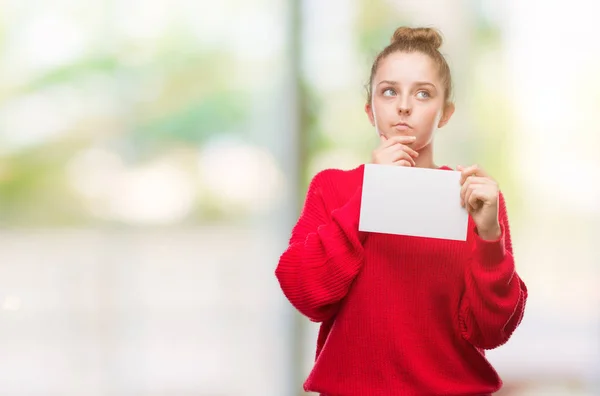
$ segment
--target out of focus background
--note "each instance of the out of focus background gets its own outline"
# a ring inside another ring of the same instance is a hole
[[[501,183],[508,205],[518,270],[529,286],[530,297],[524,321],[510,342],[489,355],[506,383],[501,396],[600,395],[600,248],[600,126],[600,41],[597,34],[598,2],[591,1],[549,2],[545,1],[227,0],[214,1],[182,0],[2,0],[0,4],[0,390],[1,396],[297,396],[311,367],[317,326],[296,315],[280,291],[273,272],[302,204],[308,181],[317,171],[330,167],[349,169],[367,161],[378,140],[363,111],[370,64],[398,25],[438,27],[445,34],[444,52],[454,73],[457,113],[437,137],[437,162],[451,166],[479,163]]]

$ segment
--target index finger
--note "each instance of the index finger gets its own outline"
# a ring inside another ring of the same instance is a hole
[[[388,146],[390,146],[397,143],[403,144],[407,144],[414,143],[416,139],[416,136],[391,136],[393,137],[389,137],[387,142]]]
[[[473,165],[462,169],[461,174],[460,184],[462,185],[468,177],[473,176],[485,177],[489,177],[487,173],[481,169],[478,165]]]

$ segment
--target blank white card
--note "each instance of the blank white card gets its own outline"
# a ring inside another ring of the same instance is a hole
[[[433,238],[465,241],[467,236],[468,212],[460,205],[460,172],[451,170],[428,169],[387,165],[365,164],[359,227],[360,231]]]

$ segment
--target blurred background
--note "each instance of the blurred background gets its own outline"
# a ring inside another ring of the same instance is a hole
[[[1,0],[0,9],[0,396],[84,395],[189,396],[297,396],[312,364],[317,326],[295,314],[280,291],[273,272],[297,217],[310,177],[327,167],[349,169],[367,161],[378,140],[363,111],[370,64],[398,25],[438,27],[445,36],[444,52],[453,71],[457,111],[449,125],[438,132],[436,162],[452,166],[478,163],[499,180],[507,200],[518,270],[529,286],[530,296],[524,321],[509,343],[489,354],[506,384],[500,395],[600,395],[600,266],[600,125],[600,42],[597,38],[598,2],[578,0],[563,2],[500,0],[395,1],[377,0],[145,0]]]

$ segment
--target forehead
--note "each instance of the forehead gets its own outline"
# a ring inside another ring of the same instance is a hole
[[[396,52],[389,55],[385,58],[381,60],[376,74],[374,83],[376,84],[380,81],[385,80],[389,80],[404,83],[409,83],[412,81],[426,81],[437,85],[439,81],[439,74],[436,66],[434,62],[428,55],[418,52],[405,53],[403,52]]]

